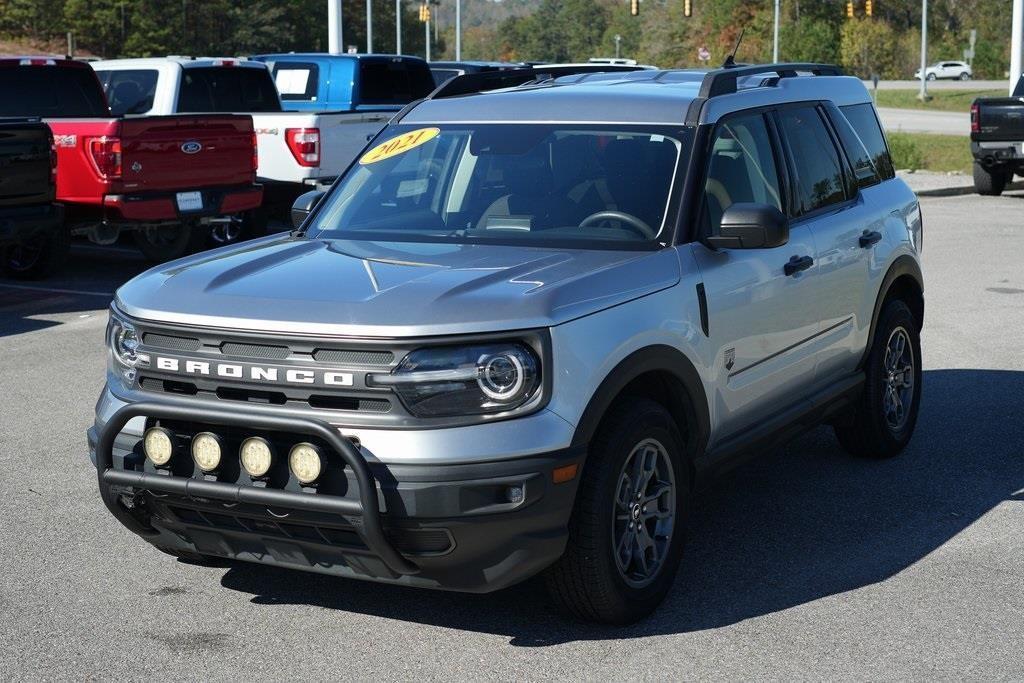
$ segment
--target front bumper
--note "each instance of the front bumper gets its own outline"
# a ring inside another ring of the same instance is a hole
[[[107,507],[129,529],[160,547],[357,578],[468,592],[493,591],[528,578],[556,560],[563,553],[577,480],[554,485],[551,472],[554,468],[583,461],[581,448],[495,462],[453,465],[388,465],[368,462],[359,447],[319,420],[149,402],[127,404],[98,429],[90,430],[90,447],[94,447],[101,494]],[[330,463],[344,469],[344,484],[331,495],[289,484],[277,487],[217,481],[199,471],[158,473],[142,455],[140,439],[121,430],[136,415],[150,421],[178,420],[248,430],[306,435],[330,446]],[[508,497],[514,487],[522,491],[521,501]]]
[[[0,207],[0,244],[20,241],[31,238],[42,232],[49,232],[61,229],[63,221],[63,211],[61,205],[53,203],[47,203],[26,207]]]
[[[202,196],[202,210],[180,212],[176,202],[178,192],[156,192],[136,194],[111,194],[103,196],[103,218],[109,222],[149,222],[176,221],[194,218],[228,215],[242,212],[260,207],[263,197],[263,187],[258,185],[206,188],[198,190]]]

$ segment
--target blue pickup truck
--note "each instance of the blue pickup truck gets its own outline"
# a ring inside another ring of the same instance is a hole
[[[289,53],[257,55],[253,59],[267,63],[273,75],[285,110],[314,111],[397,110],[412,101],[425,97],[434,89],[435,85],[429,66],[423,59],[409,56],[366,54]]]

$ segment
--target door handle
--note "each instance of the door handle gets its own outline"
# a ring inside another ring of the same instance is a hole
[[[873,231],[865,230],[859,238],[859,245],[863,248],[867,248],[881,241],[882,237],[881,233],[877,231]]]
[[[793,256],[784,266],[784,271],[786,276],[790,276],[796,273],[810,268],[813,264],[813,257],[805,255],[801,257]]]

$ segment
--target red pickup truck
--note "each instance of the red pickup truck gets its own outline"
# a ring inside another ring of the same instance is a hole
[[[260,206],[263,188],[254,181],[257,163],[254,131],[251,116],[227,114],[189,115],[121,118],[112,117],[100,83],[87,63],[64,58],[0,58],[0,116],[42,117],[52,129],[58,159],[57,200],[65,205],[65,229],[99,244],[113,244],[123,230],[132,230],[139,247],[148,258],[159,261],[181,256],[202,246],[210,234],[210,225]]]

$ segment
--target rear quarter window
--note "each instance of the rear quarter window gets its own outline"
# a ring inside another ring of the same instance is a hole
[[[274,81],[282,101],[318,101],[319,66],[313,63],[289,62],[276,64],[273,68]]]
[[[891,178],[895,175],[891,159],[883,133],[873,107],[870,103],[857,104],[839,107],[864,147],[870,155],[879,175],[883,180]]]
[[[158,77],[158,70],[146,69],[144,70],[131,70],[99,71],[98,75],[113,114],[118,116],[136,114],[145,114],[152,108]]]
[[[435,88],[434,80],[429,68],[424,63],[405,61],[361,60],[359,66],[360,101],[364,104],[403,105],[426,96]]]
[[[110,112],[101,87],[91,67],[19,65],[0,68],[0,117],[87,118],[109,118]]]

